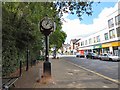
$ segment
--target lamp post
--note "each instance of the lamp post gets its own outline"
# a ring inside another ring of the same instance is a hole
[[[45,62],[43,64],[43,76],[46,77],[51,77],[51,63],[49,61],[49,36],[55,29],[55,25],[54,21],[50,18],[49,17],[45,17],[40,21],[39,26],[40,24],[40,31],[43,32],[41,33],[45,35],[45,44],[46,48],[45,53]]]

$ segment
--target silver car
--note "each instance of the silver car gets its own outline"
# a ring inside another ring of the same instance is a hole
[[[100,58],[102,60],[108,60],[119,61],[120,59],[120,57],[118,56],[113,55],[111,54],[105,53],[101,55]]]

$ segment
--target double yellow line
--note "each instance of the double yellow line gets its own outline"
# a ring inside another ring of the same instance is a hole
[[[94,71],[90,70],[78,65],[73,63],[69,61],[69,63],[83,69],[90,72],[95,74],[106,79],[115,83],[120,84],[120,82],[119,81],[108,77]]]

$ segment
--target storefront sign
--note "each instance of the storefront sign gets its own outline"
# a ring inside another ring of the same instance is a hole
[[[106,43],[108,44],[102,44],[102,48],[109,47],[113,45],[110,43]]]
[[[99,45],[95,45],[94,48],[94,49],[101,48],[102,48],[102,45],[100,43]]]
[[[112,42],[110,43],[102,44],[102,48],[115,46],[120,46],[120,42]]]
[[[93,49],[93,46],[88,46],[90,47],[84,47],[78,49],[80,50],[86,50]]]
[[[112,42],[112,46],[120,46],[120,42]]]

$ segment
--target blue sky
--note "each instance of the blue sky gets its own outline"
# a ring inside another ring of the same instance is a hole
[[[88,24],[92,24],[93,23],[93,19],[98,17],[98,16],[103,9],[107,7],[107,8],[114,7],[114,4],[115,6],[116,2],[103,2],[99,3],[99,4],[95,2],[96,3],[93,3],[92,7],[93,5],[93,12],[92,16],[90,16],[86,15],[86,14],[82,16],[83,20],[82,19],[81,23]],[[71,20],[79,18],[75,15],[68,15],[67,18]]]

